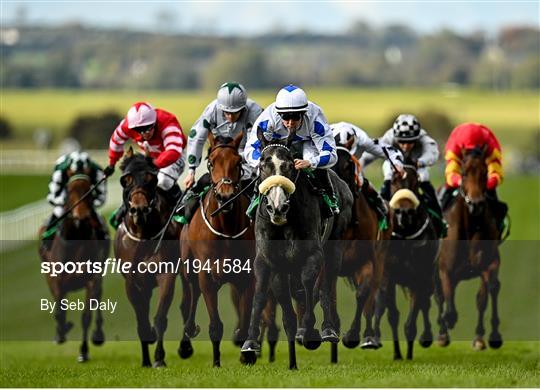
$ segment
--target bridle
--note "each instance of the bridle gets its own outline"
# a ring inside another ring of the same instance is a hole
[[[214,196],[218,196],[218,192],[223,185],[232,185],[234,189],[234,194],[240,189],[241,185],[240,180],[236,182],[232,179],[228,177],[223,177],[217,182],[212,182],[212,176],[213,166],[208,159],[207,166],[208,170],[210,174],[211,184],[212,191],[214,192]],[[234,145],[228,144],[218,144],[211,149],[209,155],[213,153],[216,150],[220,148],[229,148],[237,151],[237,149]],[[240,163],[240,168],[239,177],[241,178],[243,175],[243,169]]]

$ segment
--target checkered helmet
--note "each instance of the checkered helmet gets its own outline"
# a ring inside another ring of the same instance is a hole
[[[220,89],[218,91],[217,96],[218,108],[223,111],[235,113],[240,111],[246,106],[247,98],[247,93],[244,87],[240,84],[232,82],[228,82],[221,85]]]
[[[397,117],[394,123],[392,128],[394,137],[397,141],[403,141],[408,142],[417,140],[420,136],[421,125],[418,120],[414,115],[408,114],[402,114]]]

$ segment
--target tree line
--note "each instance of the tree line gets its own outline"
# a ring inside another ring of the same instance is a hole
[[[68,88],[95,88],[214,89],[225,80],[240,80],[249,88],[271,88],[291,82],[307,86],[354,86],[363,87],[404,86],[436,86],[446,83],[501,90],[510,89],[540,89],[540,59],[537,51],[540,46],[540,29],[531,27],[509,27],[502,29],[493,37],[481,32],[462,34],[448,29],[423,35],[406,26],[393,25],[377,28],[363,22],[356,22],[345,34],[327,35],[302,32],[287,34],[272,33],[255,37],[226,37],[155,33],[89,28],[77,24],[55,27],[3,26],[3,35],[13,38],[0,40],[3,55],[0,76],[4,87],[27,88],[59,87]]]

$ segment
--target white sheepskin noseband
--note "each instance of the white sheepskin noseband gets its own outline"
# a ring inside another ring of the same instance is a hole
[[[273,187],[278,186],[282,187],[285,192],[290,195],[295,192],[295,184],[291,180],[284,176],[280,175],[274,175],[267,178],[259,184],[259,192],[265,195],[267,194],[269,190]]]
[[[399,208],[399,204],[398,206],[399,201],[406,199],[413,203],[415,210],[419,205],[420,203],[417,197],[411,190],[407,189],[399,189],[393,196],[389,203],[391,208],[394,209]]]

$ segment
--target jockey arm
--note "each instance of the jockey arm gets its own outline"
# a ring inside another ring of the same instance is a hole
[[[422,147],[422,152],[421,156],[417,159],[417,163],[419,168],[424,167],[429,167],[435,164],[439,157],[439,151],[437,142],[429,136],[424,132],[422,132],[420,137],[417,142],[421,143]]]
[[[215,112],[216,103],[212,101],[205,109],[201,116],[195,123],[189,134],[187,149],[189,171],[195,173],[196,168],[200,165],[202,157],[203,148],[208,136],[208,132],[212,130],[215,126],[214,116]]]
[[[122,156],[124,152],[123,146],[130,137],[127,133],[128,129],[127,124],[125,119],[123,119],[116,128],[111,136],[109,143],[109,166],[113,167],[116,163]]]
[[[53,172],[48,186],[49,190],[47,197],[48,202],[53,206],[63,206],[65,201],[65,195],[64,191],[66,182],[65,170],[67,166],[64,164],[66,160],[66,156],[63,156],[58,159]]]
[[[382,148],[375,150],[372,147],[371,150],[366,148],[365,152],[362,155],[360,161],[363,167],[366,167],[378,158],[382,158],[387,159],[383,152]],[[386,146],[392,160],[393,155],[387,147],[394,145],[394,139],[392,129],[389,129],[383,136],[376,140],[370,140],[375,144],[382,146]],[[382,155],[378,154],[379,151]]]
[[[258,168],[260,157],[262,149],[261,144],[257,136],[257,131],[259,127],[262,131],[267,141],[272,133],[273,135],[274,123],[268,110],[266,108],[256,120],[248,134],[248,135],[243,154],[245,161],[253,168]]]
[[[326,169],[332,167],[337,161],[337,156],[335,140],[332,132],[322,112],[319,112],[313,123],[313,127],[311,130],[311,137],[314,144],[318,151],[318,156],[311,156],[308,160],[310,163],[312,169],[321,168]]]

